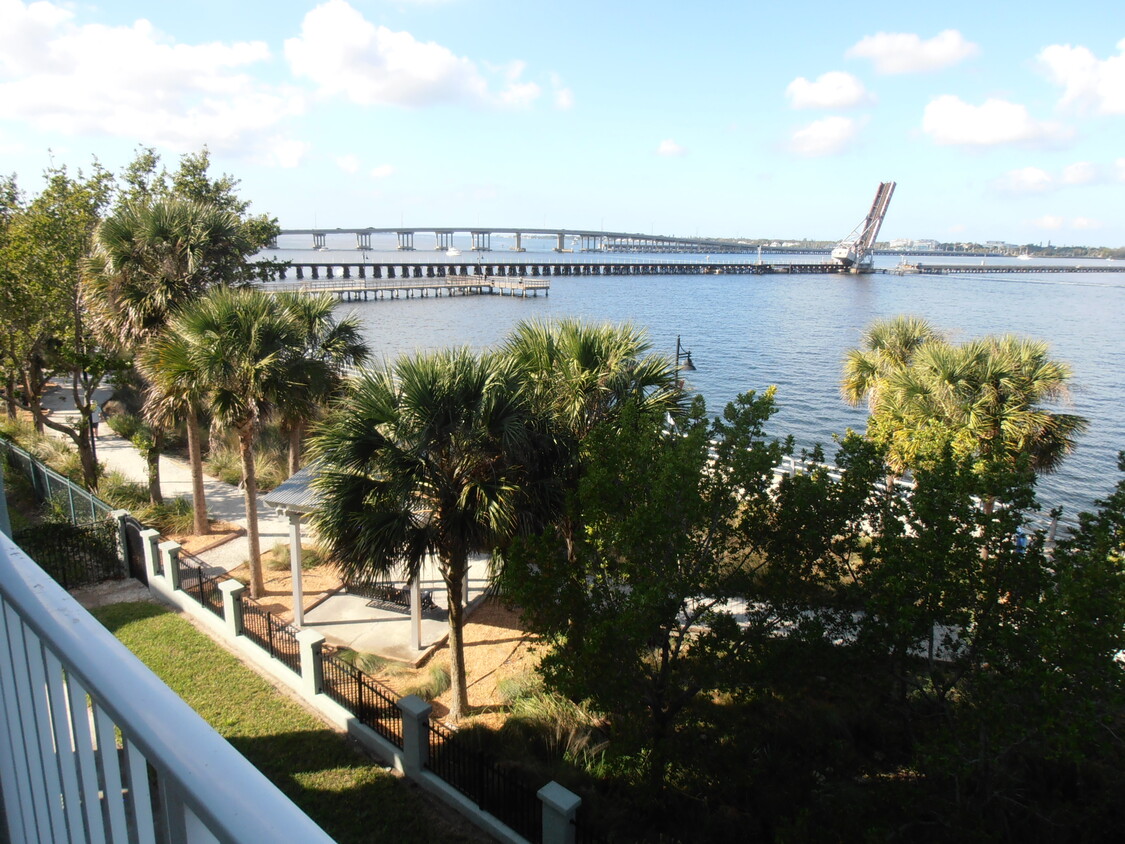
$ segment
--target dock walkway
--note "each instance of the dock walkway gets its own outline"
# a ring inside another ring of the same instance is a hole
[[[541,292],[549,296],[550,281],[546,278],[505,277],[468,275],[458,276],[389,279],[367,278],[341,278],[307,279],[295,281],[275,281],[263,284],[262,288],[270,292],[331,293],[343,300],[360,300],[390,298],[467,295],[536,296]]]

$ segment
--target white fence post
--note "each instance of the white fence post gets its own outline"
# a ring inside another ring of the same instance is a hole
[[[178,562],[179,552],[182,546],[178,543],[173,541],[167,541],[159,544],[158,548],[161,562],[166,577],[172,590],[177,591],[181,590],[180,573]]]
[[[158,548],[160,533],[154,529],[149,528],[141,531],[140,535],[143,545],[144,556],[147,573],[150,579],[162,575]]]
[[[300,648],[301,677],[307,694],[314,696],[320,693],[323,687],[323,665],[321,657],[323,644],[326,639],[323,635],[311,629],[304,629],[295,634]]]
[[[576,813],[582,801],[580,797],[553,780],[536,792],[543,806],[542,821],[542,844],[574,844],[576,837],[576,828],[574,824]]]
[[[398,700],[397,705],[402,713],[403,745],[403,767],[407,776],[416,777],[423,771],[428,761],[429,749],[429,719],[433,706],[416,695],[409,695]]]
[[[241,595],[246,591],[246,586],[235,580],[224,580],[219,585],[219,589],[222,594],[224,616],[229,634],[236,638],[242,635],[243,627]]]

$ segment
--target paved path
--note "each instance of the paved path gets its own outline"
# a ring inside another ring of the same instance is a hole
[[[411,645],[408,614],[367,606],[365,599],[341,593],[331,596],[313,609],[306,611],[306,626],[318,630],[333,644],[412,662],[447,636],[447,624],[442,621],[424,618],[422,629],[422,651],[414,651]],[[132,443],[120,437],[103,420],[96,443],[97,456],[107,470],[119,472],[128,480],[147,485],[147,462]],[[216,478],[205,475],[204,485],[209,517],[246,527],[244,496],[241,490]],[[191,497],[190,467],[186,461],[164,455],[160,459],[161,489],[166,498]],[[197,556],[210,566],[228,572],[247,561],[249,556],[248,537],[241,536]],[[261,549],[266,552],[279,542],[289,543],[289,521],[264,505],[259,494],[258,519]],[[43,402],[53,417],[75,422],[78,416],[69,387],[49,390]],[[441,608],[448,608],[446,590],[433,562],[423,568],[422,588],[432,591],[435,604]],[[487,589],[487,560],[481,556],[470,566],[469,599],[476,602]],[[113,389],[104,386],[93,397],[100,405],[110,398]]]

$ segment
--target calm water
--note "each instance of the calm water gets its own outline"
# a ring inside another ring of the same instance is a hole
[[[360,317],[376,358],[392,358],[402,352],[465,344],[478,348],[501,342],[514,324],[523,318],[577,316],[599,321],[632,322],[647,329],[655,350],[673,356],[678,334],[698,367],[687,380],[715,412],[740,392],[777,384],[779,411],[771,423],[776,436],[794,435],[799,449],[823,442],[832,455],[832,434],[865,426],[866,412],[847,406],[840,398],[838,384],[844,352],[858,344],[863,329],[876,318],[912,313],[926,318],[958,340],[990,333],[1018,333],[1049,340],[1054,356],[1068,362],[1074,371],[1072,405],[1067,409],[1090,419],[1090,428],[1058,473],[1040,480],[1039,499],[1044,509],[1063,504],[1070,515],[1108,493],[1117,481],[1116,453],[1125,447],[1125,346],[1120,321],[1125,311],[1125,274],[1042,273],[919,277],[877,274],[866,276],[731,276],[553,277],[550,296],[524,299],[494,296],[383,300],[343,304]],[[277,258],[299,261],[337,260],[356,262],[361,254],[354,249],[318,253],[305,249],[279,249]],[[515,258],[494,238],[490,262]],[[464,253],[459,262],[474,263],[476,254],[459,244]],[[880,258],[879,266],[893,267],[898,258]],[[417,257],[433,258],[420,248]],[[541,261],[560,257],[548,252]]]

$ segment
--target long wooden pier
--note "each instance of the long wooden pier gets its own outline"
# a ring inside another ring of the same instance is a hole
[[[938,275],[951,274],[1034,273],[1125,273],[1125,262],[1101,265],[1021,264],[989,265],[985,264],[976,265],[954,264],[906,264],[884,271],[889,273],[904,274]]]
[[[332,262],[293,262],[280,271],[280,279],[287,280],[293,273],[297,280],[346,279],[461,279],[500,278],[549,278],[555,276],[688,275],[711,274],[826,274],[847,273],[848,269],[838,264],[823,262],[784,263],[675,261],[579,261],[496,262],[488,260],[470,263],[429,262],[416,260],[407,262],[354,263]]]
[[[397,280],[383,280],[371,278],[336,278],[267,282],[262,288],[272,292],[331,293],[344,301],[392,298],[409,298],[434,296],[479,295],[537,296],[540,292],[549,296],[550,281],[542,278],[502,277],[469,275],[438,278],[404,278]]]
[[[524,295],[547,289],[530,285],[553,277],[582,276],[699,275],[850,274],[853,270],[833,262],[770,263],[663,260],[648,261],[638,260],[497,261],[486,259],[472,263],[416,259],[409,261],[379,262],[293,262],[280,269],[280,282],[269,282],[268,288],[280,289],[295,276],[298,289],[313,289],[309,285],[343,294],[352,291],[398,291],[387,295],[415,295],[411,291],[494,293]],[[903,264],[893,268],[861,269],[861,273],[918,274],[925,275],[958,274],[1049,273],[1125,273],[1125,261],[1103,265],[1019,264],[990,265],[956,264]],[[517,282],[515,287],[505,286],[505,282]]]

